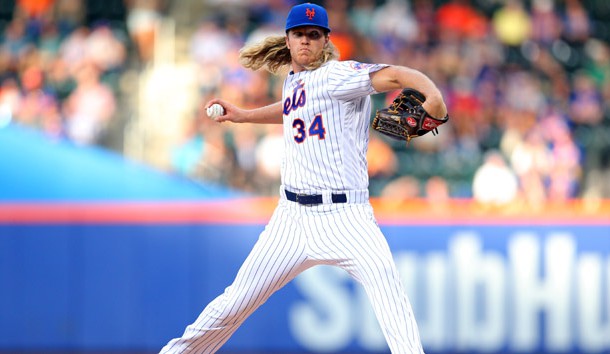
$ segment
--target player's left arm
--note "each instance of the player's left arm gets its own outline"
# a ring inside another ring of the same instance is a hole
[[[410,68],[402,66],[388,66],[378,71],[370,73],[370,76],[373,88],[378,92],[386,92],[394,90],[399,90],[405,88],[413,88],[419,91],[426,97],[426,101],[422,105],[430,116],[438,118],[447,116],[447,109],[440,91],[431,79],[420,71]]]

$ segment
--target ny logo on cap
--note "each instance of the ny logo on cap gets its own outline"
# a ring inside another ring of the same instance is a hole
[[[315,9],[313,9],[307,8],[306,11],[306,16],[310,19],[308,20],[312,20],[315,15]]]

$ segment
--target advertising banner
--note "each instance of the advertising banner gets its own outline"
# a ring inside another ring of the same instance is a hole
[[[115,211],[109,216],[94,209],[73,209],[70,218],[56,211],[34,217],[0,212],[0,351],[111,351],[156,352],[170,339],[180,335],[187,325],[194,321],[203,308],[229,285],[265,225],[264,218],[250,217],[245,221],[220,219],[215,222],[203,207],[205,222],[191,216],[177,217],[169,209],[165,218],[146,218],[141,215],[157,215],[149,205],[139,217]],[[466,222],[400,220],[386,215],[379,222],[390,246],[417,319],[426,353],[610,353],[610,221],[573,219],[535,220],[474,217]],[[365,293],[343,270],[321,265],[302,273],[259,308],[223,347],[222,352],[329,353],[380,353],[389,352]]]

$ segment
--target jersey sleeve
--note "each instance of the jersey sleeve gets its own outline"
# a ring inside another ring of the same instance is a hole
[[[358,98],[372,94],[377,93],[373,88],[369,74],[389,66],[385,64],[372,64],[362,63],[355,61],[343,61],[336,62],[329,74],[329,91],[333,98],[340,100],[349,100]]]

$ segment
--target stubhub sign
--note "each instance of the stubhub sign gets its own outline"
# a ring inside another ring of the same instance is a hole
[[[424,348],[430,352],[572,352],[602,353],[610,351],[610,236],[608,228],[526,228],[475,227],[469,229],[449,231],[445,242],[442,233],[427,234],[424,228],[420,234],[399,241],[400,227],[385,232],[393,242],[394,256],[417,317]],[[360,287],[352,288],[345,272],[330,268],[313,268],[295,279],[295,285],[304,298],[290,306],[289,321],[292,334],[301,345],[315,352],[333,352],[342,350],[354,340],[365,350],[375,352],[388,350],[365,294]]]

